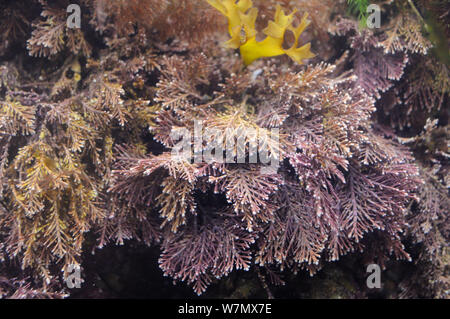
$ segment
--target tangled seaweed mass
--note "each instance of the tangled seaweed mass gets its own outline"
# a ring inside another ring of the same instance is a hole
[[[66,283],[68,270],[80,265],[87,289],[95,290],[91,280],[99,269],[88,265],[105,250],[123,244],[130,254],[137,249],[156,249],[159,255],[151,261],[180,286],[186,283],[199,295],[236,273],[253,274],[269,297],[283,297],[276,288],[304,272],[313,275],[332,264],[340,265],[344,255],[364,272],[367,264],[379,264],[384,270],[395,264],[408,269],[408,276],[397,280],[388,297],[449,298],[449,118],[448,1],[386,1],[378,3],[383,17],[380,28],[365,27],[367,1],[303,0],[176,0],[78,1],[82,20],[79,28],[68,25],[68,0],[1,1],[0,7],[0,298],[57,298],[71,295]],[[352,297],[368,297],[365,281]],[[181,143],[187,156],[180,156]]]

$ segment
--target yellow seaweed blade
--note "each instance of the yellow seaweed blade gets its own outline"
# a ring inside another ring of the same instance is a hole
[[[242,45],[240,49],[241,55],[244,61],[245,65],[249,65],[256,60],[263,57],[271,57],[280,55],[284,54],[282,47],[278,44],[278,40],[274,38],[268,37],[261,42],[257,42],[255,38],[250,39],[246,43]]]
[[[262,32],[268,36],[262,41],[257,43],[256,38],[257,31],[255,25],[258,13],[257,8],[254,8],[251,0],[241,0],[237,2],[234,0],[208,0],[209,3],[227,17],[229,24],[228,26],[231,39],[224,43],[225,47],[236,49],[240,48],[241,55],[244,61],[245,65],[249,65],[256,60],[263,57],[271,57],[286,54],[299,64],[302,64],[304,59],[310,58],[315,56],[310,50],[310,44],[297,48],[300,36],[309,24],[308,15],[304,15],[299,26],[294,28],[292,25],[296,9],[287,16],[281,6],[277,4],[274,20],[269,22],[267,27]],[[284,38],[286,30],[290,30],[294,33],[295,39],[295,44],[288,50],[283,49]]]
[[[315,53],[314,55],[310,50],[311,45],[312,44],[308,43],[299,48],[294,47],[285,51],[285,53],[295,61],[300,64],[303,64],[303,59],[307,59],[315,57]]]

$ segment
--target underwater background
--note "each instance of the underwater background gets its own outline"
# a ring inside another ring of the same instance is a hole
[[[350,0],[54,0],[0,1],[0,298],[249,298],[334,298],[345,299],[376,298],[449,298],[449,207],[449,70],[450,2],[446,0],[408,0],[388,1]]]

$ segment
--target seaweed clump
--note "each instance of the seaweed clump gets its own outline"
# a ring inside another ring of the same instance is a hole
[[[388,21],[379,29],[363,28],[348,12],[347,3],[331,1],[170,0],[116,1],[111,6],[103,0],[80,0],[83,22],[80,29],[70,29],[66,23],[68,1],[26,0],[21,4],[11,1],[1,3],[1,21],[0,73],[0,295],[14,298],[63,297],[70,293],[65,284],[70,269],[94,258],[86,253],[108,246],[141,244],[161,249],[157,263],[167,277],[187,282],[199,295],[219,279],[241,270],[256,272],[270,298],[275,285],[283,284],[285,275],[306,271],[313,275],[323,267],[345,255],[362,256],[363,264],[376,263],[385,267],[393,260],[413,260],[416,279],[404,280],[396,297],[448,297],[448,109],[448,67],[433,51],[435,43],[421,27],[426,22],[416,13],[445,14],[444,1],[420,2],[414,11],[405,0],[382,5]],[[266,39],[259,41],[256,30],[265,25]],[[220,45],[227,34],[231,37],[225,48]],[[437,18],[436,23],[447,32],[448,27]],[[308,43],[298,48],[300,35]],[[240,49],[240,57],[230,49]]]

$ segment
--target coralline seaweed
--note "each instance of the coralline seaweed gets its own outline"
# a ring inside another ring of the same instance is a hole
[[[72,293],[65,283],[70,269],[88,264],[95,257],[87,255],[106,246],[124,245],[132,255],[135,242],[161,251],[155,260],[166,276],[188,283],[200,295],[220,279],[242,270],[257,276],[269,297],[280,297],[276,286],[302,271],[314,274],[331,263],[352,255],[362,268],[370,262],[387,268],[395,260],[412,260],[413,277],[402,279],[399,291],[389,291],[389,297],[425,297],[448,298],[449,195],[448,70],[423,17],[435,16],[434,21],[448,38],[445,1],[415,1],[415,7],[405,0],[379,4],[386,19],[378,30],[362,26],[344,1],[158,0],[123,1],[81,0],[82,27],[73,29],[66,24],[68,0],[2,1],[0,12],[0,297],[21,298],[64,298]],[[345,294],[367,298],[367,289],[357,289],[354,278],[340,269],[337,273],[351,283]],[[255,285],[251,284],[235,292],[248,296]],[[349,1],[358,4],[360,18],[367,1]],[[85,289],[95,289],[87,279]],[[266,38],[259,40],[260,29]]]

